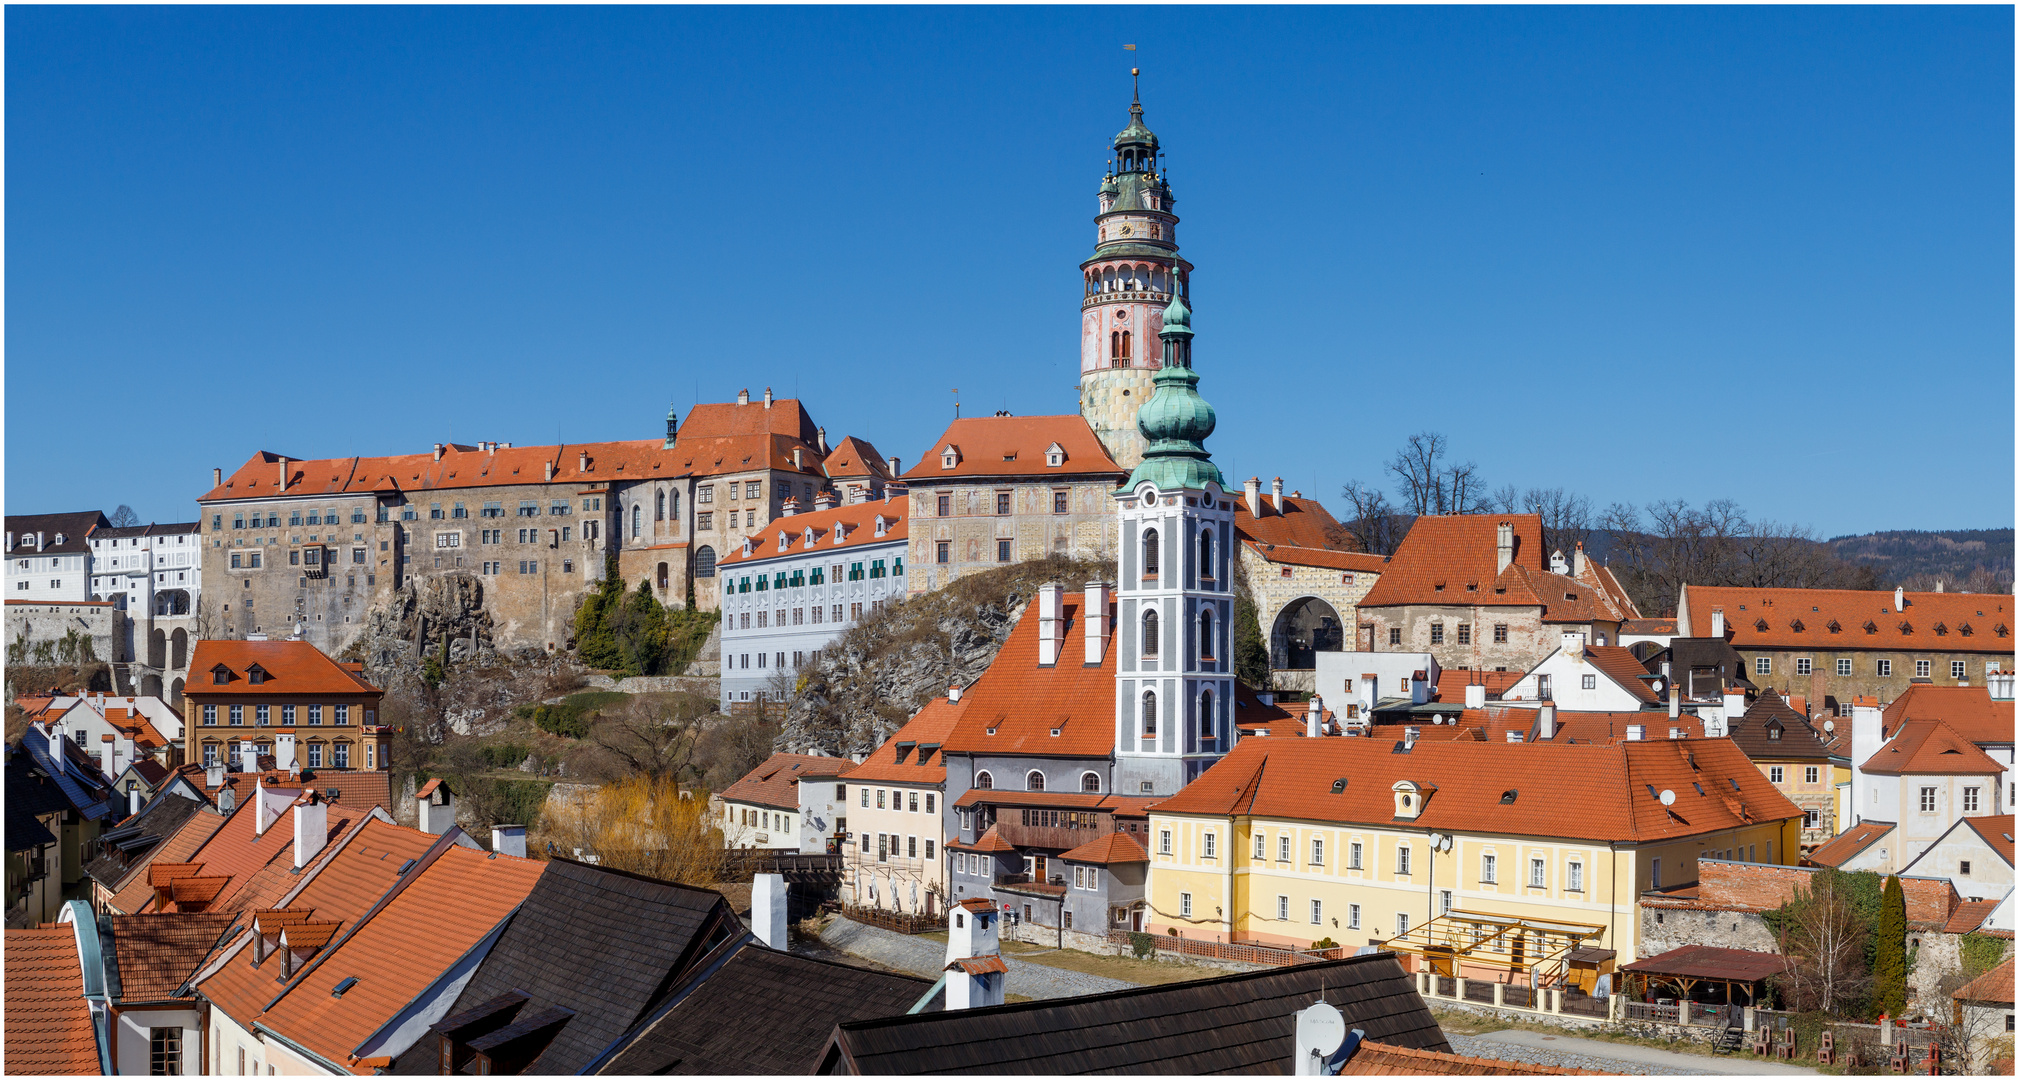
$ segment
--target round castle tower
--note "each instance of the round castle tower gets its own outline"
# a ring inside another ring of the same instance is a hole
[[[1098,192],[1097,245],[1093,256],[1083,263],[1081,413],[1118,465],[1131,470],[1142,461],[1146,443],[1136,424],[1136,413],[1151,397],[1164,309],[1176,294],[1189,298],[1190,265],[1177,255],[1175,201],[1161,167],[1157,137],[1144,125],[1139,90],[1130,108],[1130,124],[1113,139],[1114,156]]]

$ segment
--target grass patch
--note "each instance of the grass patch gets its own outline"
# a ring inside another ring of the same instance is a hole
[[[1651,1038],[1633,1035],[1603,1027],[1559,1026],[1517,1018],[1443,1009],[1433,1006],[1432,1011],[1441,1028],[1448,1034],[1477,1035],[1510,1030],[1525,1031],[1554,1036],[1579,1038],[1709,1057],[1714,1054],[1706,1041],[1693,1039]]]

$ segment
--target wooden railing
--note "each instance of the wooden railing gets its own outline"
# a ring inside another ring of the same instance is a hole
[[[890,911],[882,909],[844,906],[841,914],[852,921],[907,935],[930,933],[946,929],[946,918],[943,913],[928,915]]]
[[[1149,935],[1157,950],[1182,955],[1272,966],[1283,966],[1344,957],[1345,949],[1303,950],[1245,942],[1224,942],[1160,935]],[[1107,935],[1108,941],[1124,946],[1131,946],[1136,938],[1132,932],[1124,930],[1110,930]]]

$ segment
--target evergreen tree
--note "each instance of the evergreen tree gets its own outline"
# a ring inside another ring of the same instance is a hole
[[[1235,607],[1235,658],[1237,679],[1255,688],[1265,689],[1269,687],[1270,673],[1268,648],[1259,626],[1256,606],[1244,595],[1237,595]]]
[[[1904,1010],[1906,1002],[1906,938],[1907,924],[1904,891],[1897,877],[1888,877],[1885,883],[1882,905],[1877,926],[1873,972],[1875,1006],[1888,1015],[1898,1018]]]

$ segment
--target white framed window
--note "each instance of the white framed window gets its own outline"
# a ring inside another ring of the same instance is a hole
[[[1480,882],[1488,884],[1497,883],[1497,855],[1490,853],[1486,853],[1481,856]]]
[[[1958,680],[1963,680],[1966,676],[1966,666],[1964,661],[1951,661],[1951,678]]]
[[[1310,900],[1310,922],[1314,925],[1322,925],[1322,901],[1317,899]]]
[[[1931,786],[1924,786],[1919,789],[1919,810],[1923,813],[1934,813],[1936,809],[1936,788]]]
[[[1396,918],[1396,932],[1399,936],[1408,932],[1410,923],[1408,914],[1403,912],[1398,912]]]
[[[1439,910],[1441,914],[1447,914],[1453,909],[1453,894],[1451,890],[1439,890],[1440,904]]]
[[[1915,677],[1927,678],[1931,676],[1932,662],[1928,660],[1917,660],[1915,663]]]
[[[1875,662],[1877,675],[1884,677],[1892,675],[1892,662],[1890,659],[1880,659]]]
[[[1411,849],[1408,845],[1398,846],[1396,853],[1395,875],[1400,876],[1408,876],[1411,872]]]
[[[1853,674],[1853,661],[1848,658],[1839,658],[1836,663],[1836,674],[1839,676],[1849,676]]]
[[[1180,897],[1180,916],[1186,918],[1191,918],[1193,909],[1193,900],[1191,892],[1181,892]]]
[[[1170,829],[1162,829],[1159,835],[1159,854],[1168,855],[1172,854],[1172,834]]]
[[[1286,895],[1277,895],[1277,917],[1278,921],[1288,921],[1289,913],[1289,897]]]
[[[1265,858],[1266,844],[1266,838],[1263,834],[1257,833],[1254,838],[1254,858],[1258,860]]]
[[[1813,667],[1811,658],[1805,657],[1795,659],[1796,673],[1799,676],[1804,676],[1812,674]]]
[[[1779,765],[1773,765],[1769,767],[1769,778],[1771,783],[1779,784],[1784,782],[1784,767]]]
[[[1659,858],[1655,858],[1650,861],[1650,888],[1660,888],[1661,877],[1660,872],[1660,868],[1661,862]]]
[[[1358,903],[1348,904],[1348,929],[1360,929],[1361,925],[1361,907]]]
[[[1291,852],[1292,838],[1286,833],[1279,837],[1278,848],[1278,860],[1286,863],[1291,861]]]
[[[1363,869],[1363,842],[1355,841],[1350,843],[1348,852],[1349,856],[1348,869]]]
[[[1207,829],[1202,835],[1202,858],[1216,858],[1216,832]]]
[[[1963,788],[1963,812],[1976,812],[1979,808],[1980,793],[1981,789],[1975,786]]]
[[[1324,840],[1320,838],[1313,838],[1311,842],[1311,853],[1310,864],[1316,866],[1322,866],[1324,862]]]
[[[1819,782],[1820,776],[1820,766],[1804,766],[1804,782],[1810,784],[1815,784]]]
[[[1567,891],[1574,892],[1583,892],[1583,877],[1584,869],[1582,863],[1577,861],[1567,863]]]
[[[1546,887],[1546,861],[1540,857],[1532,857],[1530,863],[1529,886],[1533,888],[1541,888]]]

